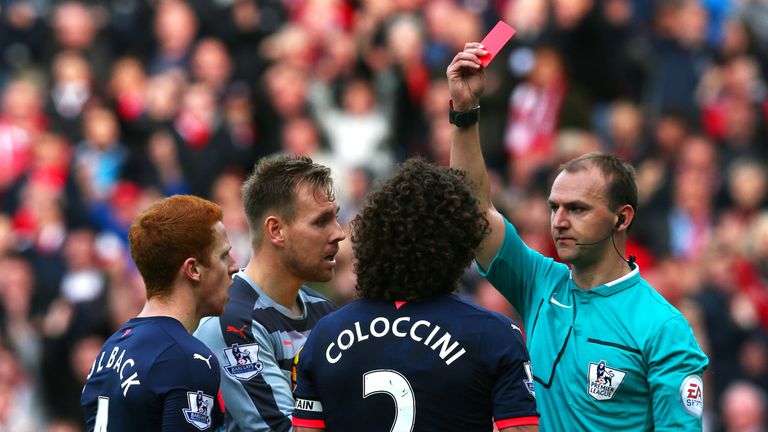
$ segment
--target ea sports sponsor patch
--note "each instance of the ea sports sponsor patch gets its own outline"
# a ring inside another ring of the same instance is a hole
[[[682,406],[688,413],[698,418],[702,417],[704,404],[703,391],[703,385],[701,377],[697,375],[688,375],[683,381],[680,388]]]

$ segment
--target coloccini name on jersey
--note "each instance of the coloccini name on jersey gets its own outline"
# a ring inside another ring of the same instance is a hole
[[[371,337],[378,338],[391,334],[397,337],[404,338],[408,337],[434,350],[439,349],[439,356],[448,366],[467,352],[458,342],[454,340],[450,333],[442,330],[439,325],[435,325],[426,320],[418,320],[411,325],[411,317],[406,316],[398,318],[392,322],[386,317],[378,317],[372,320],[365,329],[358,320],[354,324],[354,329],[345,329],[338,334],[336,341],[329,344],[325,352],[327,361],[332,364],[336,363],[342,359],[343,352],[351,348],[355,343],[364,342]]]
[[[97,360],[95,360],[87,377],[88,380],[94,372],[99,373],[105,368],[119,374],[121,382],[120,386],[123,390],[123,396],[126,396],[131,386],[141,384],[138,378],[138,372],[134,371],[131,375],[126,378],[125,377],[130,371],[125,372],[126,367],[134,368],[135,362],[131,357],[123,361],[126,353],[126,349],[122,349],[118,346],[115,346],[109,356],[105,366],[103,362],[106,352],[103,350]]]

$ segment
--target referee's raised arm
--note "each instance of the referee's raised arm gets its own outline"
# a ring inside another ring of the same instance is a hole
[[[480,208],[484,210],[490,225],[490,232],[477,249],[476,258],[480,265],[485,268],[490,264],[503,241],[505,229],[504,220],[492,204],[490,197],[490,189],[487,172],[480,145],[479,128],[479,100],[485,88],[485,72],[478,59],[487,53],[479,42],[466,43],[464,50],[455,55],[447,70],[447,75],[451,100],[449,115],[453,126],[450,163],[451,167],[465,171],[472,182],[473,191],[478,199]]]

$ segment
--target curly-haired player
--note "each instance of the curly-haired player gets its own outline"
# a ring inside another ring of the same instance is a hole
[[[369,196],[367,203],[352,223],[352,237],[359,299],[319,321],[299,356],[297,370],[296,409],[293,415],[294,430],[298,432],[328,429],[336,431],[389,430],[493,431],[495,423],[500,431],[536,431],[538,422],[529,358],[518,327],[508,318],[472,305],[454,294],[458,280],[473,258],[476,249],[488,231],[488,224],[471,193],[464,174],[454,169],[437,167],[415,158],[405,162],[381,188]]]
[[[453,292],[456,288],[458,279],[474,257],[474,251],[488,231],[488,223],[479,210],[476,200],[465,184],[465,177],[462,172],[436,168],[421,160],[410,160],[403,165],[395,177],[369,198],[366,205],[352,222],[352,238],[359,297],[382,299],[386,301],[409,301],[425,299],[434,295]]]

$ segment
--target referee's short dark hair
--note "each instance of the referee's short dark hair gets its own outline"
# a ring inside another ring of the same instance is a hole
[[[628,204],[637,212],[638,194],[635,169],[630,164],[615,156],[601,152],[590,152],[564,163],[560,170],[571,173],[581,171],[594,167],[599,169],[602,173],[606,181],[606,192],[609,207],[614,210],[623,205]]]

